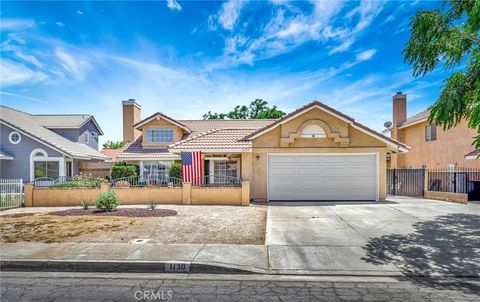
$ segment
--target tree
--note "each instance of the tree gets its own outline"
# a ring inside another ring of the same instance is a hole
[[[256,99],[252,101],[248,107],[245,105],[239,105],[235,106],[234,110],[227,113],[212,113],[210,111],[203,115],[203,119],[226,119],[224,118],[233,119],[276,119],[281,117],[285,115],[285,113],[276,107],[278,106],[268,107],[268,102],[262,99]]]
[[[431,109],[429,121],[437,123],[445,130],[457,125],[462,119],[466,119],[470,128],[475,129],[480,134],[480,0],[452,0],[443,2],[443,7],[440,9],[417,12],[410,20],[411,36],[403,53],[406,62],[413,66],[413,77],[420,77],[430,73],[440,67],[453,73],[444,82],[443,90]],[[476,135],[474,142],[476,148],[480,148],[480,135]]]
[[[105,142],[103,146],[106,148],[113,149],[118,149],[122,148],[124,144],[123,141],[109,141],[111,140]]]

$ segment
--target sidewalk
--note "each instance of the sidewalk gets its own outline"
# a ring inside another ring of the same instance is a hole
[[[392,265],[377,265],[356,262],[342,257],[341,252],[334,255],[322,255],[308,254],[284,255],[280,247],[276,247],[261,245],[195,245],[183,244],[167,245],[148,243],[139,244],[131,243],[17,243],[13,244],[2,244],[0,252],[2,270],[70,271],[127,272],[146,272],[153,273],[168,272],[171,262],[189,265],[188,271],[194,273],[238,273],[336,275],[397,276],[402,275],[399,269]]]

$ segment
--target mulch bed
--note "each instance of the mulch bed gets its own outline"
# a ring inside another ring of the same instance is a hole
[[[112,216],[135,217],[160,217],[173,216],[177,215],[177,212],[173,210],[161,209],[149,210],[151,209],[131,208],[120,208],[114,210],[110,212],[101,211],[97,209],[86,209],[88,210],[80,209],[72,209],[53,212],[47,213],[51,215],[64,216],[83,216],[87,215],[100,216]]]

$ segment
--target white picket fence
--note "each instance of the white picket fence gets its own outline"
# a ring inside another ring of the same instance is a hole
[[[18,207],[23,205],[23,179],[0,179],[0,208],[5,208]]]

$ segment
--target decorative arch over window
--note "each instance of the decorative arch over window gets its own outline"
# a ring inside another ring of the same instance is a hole
[[[319,126],[314,124],[311,124],[304,127],[301,133],[301,137],[304,138],[326,138],[327,136],[326,132],[325,131],[322,127]]]
[[[39,149],[34,149],[31,153],[31,157],[48,157],[48,155],[46,151],[42,149],[38,148]]]

